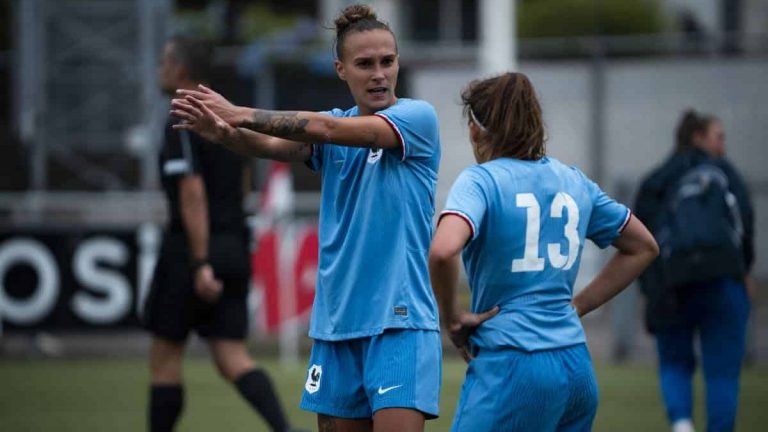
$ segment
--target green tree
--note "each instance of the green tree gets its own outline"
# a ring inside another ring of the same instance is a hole
[[[548,37],[567,37],[601,35],[623,35],[661,33],[669,27],[667,20],[660,5],[657,0],[521,0],[519,8],[519,33],[521,38]]]

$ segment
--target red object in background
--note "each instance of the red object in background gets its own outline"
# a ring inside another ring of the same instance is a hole
[[[314,301],[315,287],[317,274],[319,242],[318,232],[316,226],[303,231],[298,243],[299,247],[295,262],[294,271],[294,285],[296,313],[300,315],[311,310]]]
[[[264,291],[264,306],[266,330],[270,333],[278,332],[282,322],[304,315],[310,311],[313,304],[318,257],[318,247],[319,243],[317,229],[312,227],[301,230],[297,239],[298,248],[292,248],[293,253],[288,257],[290,266],[282,266],[280,260],[281,243],[277,228],[273,228],[262,233],[257,239],[256,248],[251,257],[252,267],[252,277],[257,286],[261,286]],[[282,277],[281,268],[290,268],[293,270],[286,277]],[[295,307],[289,309],[281,306],[281,302],[287,302]]]
[[[251,264],[252,278],[254,282],[261,282],[264,292],[264,301],[266,317],[266,327],[268,332],[272,332],[278,329],[280,321],[279,304],[279,291],[280,287],[279,272],[279,264],[278,257],[279,245],[276,231],[273,229],[263,233],[257,240],[255,250],[251,256]]]

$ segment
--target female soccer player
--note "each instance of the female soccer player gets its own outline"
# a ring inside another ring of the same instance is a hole
[[[434,212],[434,197],[440,152],[437,118],[433,107],[424,101],[396,97],[395,92],[399,68],[397,44],[393,33],[367,6],[355,5],[346,8],[336,21],[336,73],[348,85],[356,105],[348,110],[334,109],[325,113],[269,111],[235,106],[210,89],[180,92],[180,98],[173,101],[173,114],[184,120],[180,126],[246,155],[288,161],[302,161],[322,175],[319,264],[316,291],[309,334],[314,340],[301,407],[318,413],[319,430],[418,431],[423,429],[425,419],[438,415],[441,352],[436,303],[429,282],[427,259]]]
[[[462,93],[464,111],[469,119],[469,132],[477,164],[463,171],[454,184],[440,218],[429,256],[430,274],[442,313],[441,319],[469,365],[453,424],[453,431],[589,431],[597,408],[597,386],[579,317],[597,308],[626,287],[655,257],[659,251],[651,234],[626,208],[603,193],[598,186],[577,169],[546,156],[541,111],[531,83],[523,73],[508,73],[494,78],[472,82]],[[612,245],[619,250],[586,288],[573,298],[573,285],[577,274],[581,253],[586,237],[602,248]],[[471,311],[486,311],[498,305],[499,313],[481,325],[457,309],[454,301],[458,271],[458,255],[461,250],[472,294]]]

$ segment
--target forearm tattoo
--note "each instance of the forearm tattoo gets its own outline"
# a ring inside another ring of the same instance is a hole
[[[308,157],[311,153],[311,144],[303,143],[298,143],[298,145],[292,148],[287,151],[287,158],[293,159],[300,156],[306,156]]]
[[[289,139],[298,137],[306,132],[306,126],[310,120],[298,118],[298,112],[288,111],[278,111],[256,110],[251,119],[245,121],[239,126],[270,135]]]

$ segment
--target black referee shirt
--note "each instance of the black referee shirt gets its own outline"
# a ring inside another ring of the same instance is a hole
[[[162,185],[167,198],[169,215],[168,231],[173,232],[184,232],[180,209],[178,180],[183,176],[196,174],[202,176],[206,190],[211,234],[231,232],[232,233],[241,233],[244,227],[244,212],[242,207],[243,193],[243,173],[246,165],[243,158],[217,144],[211,143],[194,133],[186,130],[176,130],[171,126],[179,120],[170,117],[165,128],[165,136],[159,160]]]

